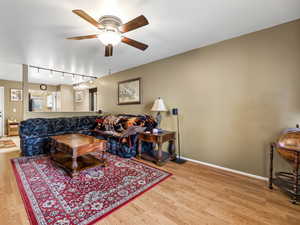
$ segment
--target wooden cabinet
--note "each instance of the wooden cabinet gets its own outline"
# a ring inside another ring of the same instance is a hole
[[[8,136],[18,136],[19,134],[19,122],[13,121],[8,120],[7,129]]]

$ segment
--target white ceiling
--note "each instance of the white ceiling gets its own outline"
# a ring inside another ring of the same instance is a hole
[[[7,80],[18,81],[22,81],[22,65],[20,64],[4,63],[0,62],[0,80]]]
[[[190,0],[186,1],[178,0],[95,0],[62,0],[58,1],[40,0],[0,0],[0,61],[12,63],[23,63],[72,72],[94,75],[106,75],[110,67],[115,72],[123,70],[210,44],[272,26],[300,18],[300,0]],[[94,27],[71,12],[74,9],[82,9],[97,19],[104,14],[114,14],[126,22],[142,14],[148,18],[150,25],[125,34],[129,37],[150,45],[150,47],[144,52],[123,44],[116,47],[112,58],[104,58],[104,47],[99,40],[69,41],[64,38],[79,35],[93,34],[98,32]]]

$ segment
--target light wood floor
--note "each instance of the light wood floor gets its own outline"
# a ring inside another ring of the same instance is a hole
[[[266,182],[226,172],[189,162],[183,165],[178,165],[171,162],[166,165],[163,168],[173,173],[173,176],[152,189],[125,206],[121,208],[97,223],[97,225],[142,225],[146,224],[153,225],[200,225],[204,224],[215,225],[231,224],[240,225],[245,224],[300,225],[300,206],[294,205],[290,203],[288,198],[277,190],[271,191],[266,187]],[[27,216],[21,198],[19,194],[9,161],[9,159],[18,156],[18,152],[0,153],[0,225],[28,225]]]

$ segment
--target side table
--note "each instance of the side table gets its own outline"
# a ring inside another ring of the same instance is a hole
[[[8,123],[7,130],[8,136],[18,136],[19,134],[19,122],[15,121],[12,121],[8,120],[7,125]]]
[[[171,160],[175,160],[176,158],[175,148],[176,132],[170,131],[165,131],[156,134],[152,133],[148,133],[144,132],[138,135],[138,158],[147,160],[155,162],[156,164],[160,166],[164,165],[167,161]],[[158,146],[158,150],[154,150],[154,153],[155,154],[142,153],[142,142],[145,142],[152,143],[154,149],[157,144]],[[166,142],[167,142],[169,143],[168,148],[168,152],[164,152],[162,149],[162,145]]]

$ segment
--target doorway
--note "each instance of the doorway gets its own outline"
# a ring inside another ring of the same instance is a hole
[[[0,137],[4,136],[4,87],[0,87]]]
[[[89,103],[90,109],[88,109],[92,112],[95,112],[97,109],[97,88],[91,88],[93,89],[89,89],[89,101],[90,105]]]

